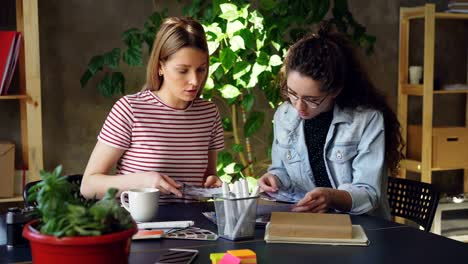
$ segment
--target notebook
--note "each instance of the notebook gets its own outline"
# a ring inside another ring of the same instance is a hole
[[[350,216],[346,214],[325,214],[305,213],[283,212],[273,212],[270,221],[267,225],[265,233],[265,241],[268,243],[291,243],[314,244],[347,245],[356,245],[367,246],[369,242],[365,233],[361,226],[351,224]]]
[[[304,244],[334,245],[357,246],[368,246],[370,243],[362,226],[358,225],[352,225],[352,238],[347,239],[329,238],[305,237],[289,237],[269,236],[269,222],[266,226],[265,236],[264,238],[267,243],[281,243]]]

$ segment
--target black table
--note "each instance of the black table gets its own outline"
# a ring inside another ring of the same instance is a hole
[[[257,228],[254,240],[234,242],[220,238],[216,241],[202,241],[169,239],[132,241],[130,263],[155,263],[162,252],[169,248],[193,248],[199,250],[199,254],[194,263],[210,263],[209,254],[216,252],[224,252],[230,249],[239,249],[248,248],[256,252],[258,263],[286,263],[290,264],[303,263],[389,263],[393,264],[412,263],[465,263],[468,259],[468,245],[444,237],[378,218],[369,216],[351,216],[352,222],[363,226],[370,241],[370,245],[366,247],[346,246],[311,245],[289,244],[266,244],[263,239],[264,228]],[[195,220],[195,226],[211,230],[216,232],[216,226],[202,215],[201,211],[213,211],[212,203],[202,203],[198,204],[177,204],[160,206],[159,221],[184,220]],[[20,247],[9,250],[3,244],[0,248],[0,263],[31,261],[29,247]]]

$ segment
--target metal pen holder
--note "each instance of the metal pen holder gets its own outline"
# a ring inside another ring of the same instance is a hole
[[[218,236],[231,240],[242,240],[254,238],[256,221],[257,201],[258,196],[240,198],[236,198],[231,192],[229,197],[224,197],[223,194],[214,194],[214,200],[216,216],[216,221],[218,228]]]

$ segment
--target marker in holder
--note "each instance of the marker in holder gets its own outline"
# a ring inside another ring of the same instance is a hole
[[[257,202],[258,194],[258,190],[255,190],[250,196],[238,198],[231,194],[227,197],[222,194],[214,194],[214,200],[216,215],[216,221],[218,228],[218,236],[231,240],[240,240],[254,238],[256,219]]]

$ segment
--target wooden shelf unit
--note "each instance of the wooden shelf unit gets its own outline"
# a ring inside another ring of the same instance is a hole
[[[38,12],[38,0],[16,0],[16,31],[21,32],[23,39],[18,62],[19,72],[19,94],[15,95],[0,96],[0,107],[1,105],[1,100],[18,100],[20,110],[21,126],[21,138],[22,146],[21,153],[25,168],[27,168],[27,182],[34,181],[39,179],[39,172],[43,167],[42,123],[40,64],[39,35]],[[22,196],[15,193],[15,197],[7,198],[0,198],[0,202],[22,201]]]
[[[408,96],[418,96],[422,97],[423,108],[422,115],[422,128],[421,160],[408,159],[401,162],[400,177],[406,178],[406,174],[407,170],[421,173],[421,181],[429,183],[432,181],[432,172],[444,170],[464,169],[464,193],[468,192],[468,168],[462,166],[458,167],[451,167],[437,168],[433,167],[433,153],[434,149],[433,142],[433,96],[439,94],[464,94],[468,97],[468,90],[438,90],[434,91],[433,80],[434,82],[435,21],[441,19],[468,20],[468,14],[451,13],[435,12],[435,4],[427,4],[420,7],[400,8],[400,20],[399,59],[398,96],[398,117],[402,127],[402,133],[404,141],[407,142],[408,125]],[[423,84],[419,85],[408,84],[410,19],[424,19],[424,71]],[[468,125],[468,101],[467,99],[465,121],[465,129]]]

